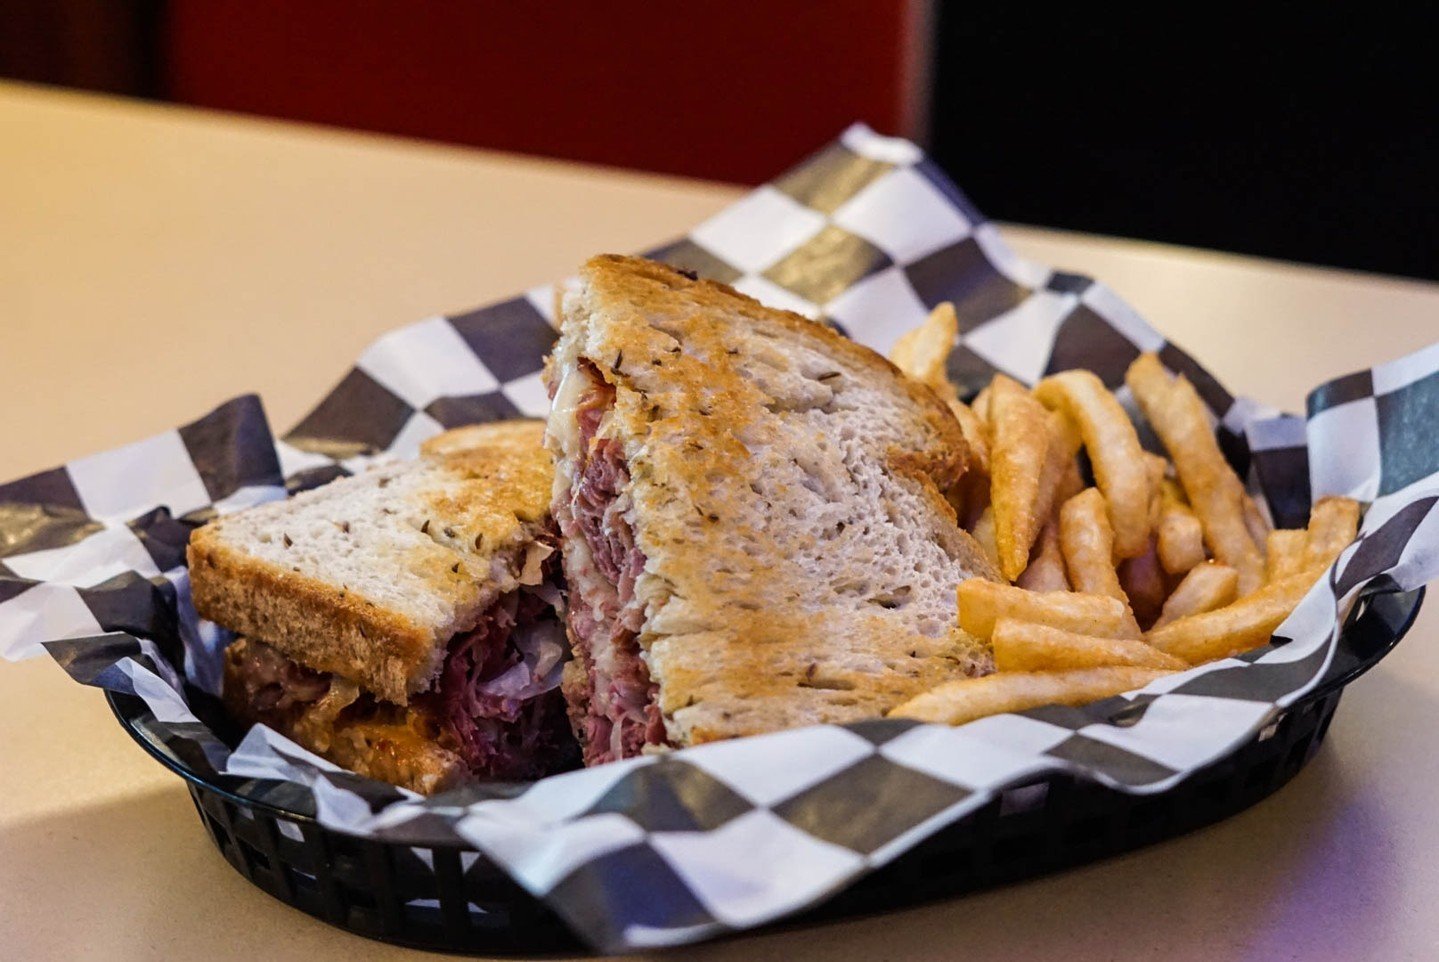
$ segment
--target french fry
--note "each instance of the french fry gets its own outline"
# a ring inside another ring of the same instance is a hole
[[[1181,618],[1217,609],[1230,604],[1236,599],[1238,591],[1238,572],[1231,567],[1206,562],[1192,568],[1165,601],[1160,614],[1151,627],[1151,632]]]
[[[1039,479],[1039,492],[1036,502],[1036,512],[1047,520],[1056,516],[1059,505],[1084,487],[1075,458],[1083,442],[1076,425],[1061,411],[1048,411],[1046,415],[1048,442],[1044,464]]]
[[[1083,437],[1078,426],[1068,415],[1061,411],[1049,411],[1048,423],[1052,446],[1056,454],[1056,459],[1061,466],[1068,467],[1083,445]]]
[[[1169,452],[1186,495],[1202,525],[1206,540],[1216,560],[1239,570],[1241,594],[1252,590],[1263,581],[1263,557],[1246,524],[1243,486],[1223,456],[1209,424],[1207,411],[1194,388],[1183,377],[1172,379],[1154,354],[1143,354],[1132,363],[1125,379],[1149,422]]]
[[[946,365],[959,333],[958,319],[952,304],[945,301],[934,308],[923,323],[903,334],[891,348],[890,361],[910,378],[928,386],[946,400],[957,399],[955,390],[948,380]]]
[[[972,400],[970,405],[974,413],[987,428],[991,420],[991,414],[990,403],[992,395],[991,388],[987,385],[978,392]]]
[[[971,529],[971,533],[983,551],[989,561],[997,568],[999,564],[998,551],[996,541],[995,518],[993,507],[986,507]]]
[[[1155,647],[1195,665],[1241,653],[1265,643],[1315,583],[1322,570],[1315,567],[1264,586],[1252,594],[1244,595],[1228,606],[1178,619],[1150,631],[1146,639]]]
[[[1265,550],[1268,533],[1273,529],[1267,517],[1252,496],[1245,492],[1242,501],[1243,514],[1246,528],[1263,556]]]
[[[996,625],[991,641],[996,669],[1000,671],[1046,671],[1117,666],[1129,666],[1176,670],[1188,667],[1182,660],[1159,651],[1140,640],[1106,638],[1079,634],[1015,619],[1001,619]]]
[[[1161,496],[1165,503],[1176,503],[1185,507],[1189,507],[1189,502],[1181,484],[1176,480],[1166,476],[1161,482]]]
[[[1057,521],[1051,520],[1044,525],[1031,556],[1029,564],[1014,583],[1020,587],[1034,592],[1070,591],[1059,540]]]
[[[970,471],[977,471],[986,477],[990,474],[990,446],[985,427],[973,410],[962,402],[956,399],[947,402],[950,409],[959,423],[972,457],[971,458]]]
[[[1127,604],[1128,600],[1119,582],[1114,563],[1114,536],[1101,494],[1096,488],[1088,488],[1064,503],[1060,510],[1060,541],[1069,578],[1076,591],[1113,597]]]
[[[1091,371],[1071,370],[1047,377],[1037,385],[1034,392],[1037,399],[1046,406],[1066,413],[1078,427],[1092,464],[1097,485],[1107,504],[1118,558],[1135,557],[1145,550],[1149,533],[1150,485],[1148,471],[1134,426],[1118,401]]]
[[[1166,580],[1157,555],[1155,539],[1151,536],[1151,543],[1145,553],[1120,563],[1117,570],[1120,585],[1136,618],[1141,626],[1149,625],[1159,616],[1168,593]]]
[[[1145,451],[1144,458],[1150,484],[1149,523],[1151,532],[1158,526],[1164,501],[1164,484],[1168,470],[1168,461],[1160,455]]]
[[[1137,357],[1126,371],[1125,382],[1145,416],[1157,433],[1158,426],[1150,419],[1146,409],[1146,404],[1166,397],[1173,385],[1175,379],[1159,360],[1157,354],[1147,352]],[[1147,403],[1143,397],[1147,397],[1151,400]],[[1160,435],[1161,443],[1165,439]]]
[[[1277,581],[1303,570],[1306,566],[1306,549],[1309,533],[1304,529],[1278,529],[1270,532],[1266,539],[1266,583]]]
[[[1056,489],[1052,512],[1053,519],[1057,521],[1059,508],[1070,499],[1084,490],[1085,484],[1077,463],[1072,457],[1065,465]]]
[[[960,627],[971,634],[984,639],[990,638],[998,618],[1014,618],[1088,635],[1121,638],[1138,638],[1140,634],[1127,607],[1122,602],[1110,597],[1069,591],[1035,592],[979,578],[971,578],[959,583],[957,590],[958,621]]]
[[[991,502],[1000,572],[1011,582],[1025,570],[1033,545],[1048,512],[1048,505],[1040,505],[1041,483],[1050,443],[1046,409],[1017,382],[1003,375],[996,375],[991,382],[990,419],[992,441]]]
[[[973,411],[960,401],[956,389],[948,378],[947,361],[958,336],[959,324],[953,305],[947,301],[934,307],[925,322],[902,335],[891,350],[890,361],[908,377],[931,388],[945,401],[959,423],[970,450],[970,470],[978,470],[988,475],[988,444],[983,427]]]
[[[1313,506],[1309,523],[1304,558],[1305,567],[1327,567],[1356,537],[1359,523],[1360,507],[1358,502],[1346,497],[1324,497]]]
[[[1166,488],[1161,495],[1162,505],[1157,533],[1157,549],[1161,564],[1166,572],[1175,576],[1183,575],[1205,561],[1205,554],[1202,524],[1187,504],[1171,495]]]
[[[1001,672],[982,677],[952,681],[914,697],[891,711],[888,717],[958,725],[986,716],[1055,704],[1077,706],[1140,688],[1171,672],[1156,669],[1132,667],[1108,667],[1058,672]]]

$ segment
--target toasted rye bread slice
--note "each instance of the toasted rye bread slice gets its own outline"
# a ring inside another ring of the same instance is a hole
[[[954,417],[932,390],[910,381],[879,355],[824,326],[792,313],[771,310],[723,285],[691,279],[665,266],[634,258],[601,256],[583,266],[581,288],[567,297],[554,370],[561,379],[547,439],[557,456],[556,503],[568,498],[580,452],[566,378],[585,378],[586,360],[617,390],[614,408],[599,427],[599,436],[620,440],[629,466],[628,519],[647,562],[635,588],[646,615],[638,640],[654,682],[669,739],[682,745],[803,725],[876,716],[941,681],[990,670],[989,652],[955,625],[955,587],[965,577],[998,578],[941,493],[963,473],[967,449]]]
[[[380,698],[402,705],[435,681],[450,637],[473,626],[498,596],[517,587],[537,536],[548,527],[553,462],[542,446],[542,421],[469,426],[430,440],[420,458],[341,479],[286,501],[257,506],[216,520],[193,533],[188,550],[192,597],[199,614],[239,633],[265,641],[302,665],[346,678]]]

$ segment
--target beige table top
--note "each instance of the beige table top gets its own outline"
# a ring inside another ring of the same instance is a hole
[[[500,297],[566,273],[593,251],[636,249],[680,233],[736,196],[736,189],[0,85],[0,480],[171,427],[238,393],[259,391],[276,426],[287,427],[337,379],[372,337],[397,324]],[[1438,957],[1439,821],[1433,816],[1439,761],[1419,735],[1439,725],[1439,607],[1431,605],[1404,646],[1346,694],[1340,722],[1311,766],[1275,797],[1226,823],[1138,853],[1034,882],[877,918],[693,949],[704,959],[1062,959],[1068,962],[1160,955],[1175,959],[1428,959]],[[180,783],[144,756],[110,719],[99,693],[71,684],[50,662],[0,666],[0,955],[20,959],[434,958],[363,941],[280,905],[242,880],[209,846]],[[1015,228],[1007,232],[1022,254],[1104,279],[1238,391],[1297,410],[1305,389],[1328,377],[1397,356],[1439,338],[1439,286],[1088,236]]]

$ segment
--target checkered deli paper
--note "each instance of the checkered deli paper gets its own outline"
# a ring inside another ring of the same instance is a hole
[[[456,844],[479,849],[598,949],[615,950],[690,942],[766,923],[815,904],[992,800],[1001,788],[1060,771],[1132,793],[1159,793],[1255,736],[1305,694],[1372,653],[1350,651],[1339,626],[1363,593],[1413,589],[1439,572],[1439,440],[1439,347],[1319,386],[1310,396],[1307,417],[1285,416],[1235,397],[1102,284],[1021,260],[918,147],[855,127],[804,163],[651,255],[737,287],[767,303],[825,319],[882,353],[941,300],[955,303],[963,330],[948,363],[955,380],[974,391],[999,370],[1028,383],[1071,366],[1092,369],[1127,402],[1121,375],[1139,352],[1151,350],[1193,381],[1213,412],[1226,451],[1282,526],[1302,525],[1312,497],[1344,493],[1369,503],[1360,535],[1263,649],[1161,679],[1141,692],[1076,709],[1046,709],[987,718],[956,729],[897,721],[823,726],[710,745],[564,774],[527,785],[478,786],[428,800],[342,771],[262,726],[233,748],[197,717],[217,692],[225,633],[195,617],[183,553],[189,532],[210,518],[361,470],[374,459],[413,456],[422,440],[456,424],[546,412],[540,365],[555,336],[550,287],[472,312],[424,320],[381,337],[298,427],[275,439],[256,397],[241,397],[174,431],[0,486],[0,652],[14,660],[46,650],[79,682],[135,695],[147,704],[156,746],[202,777],[240,776],[239,794],[312,813],[331,828],[416,848]]]

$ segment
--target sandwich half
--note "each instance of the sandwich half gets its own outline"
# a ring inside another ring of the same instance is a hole
[[[561,335],[548,373],[553,401],[546,440],[556,459],[553,512],[563,538],[572,660],[565,669],[563,689],[587,765],[645,752],[809,724],[872,718],[941,681],[991,670],[987,649],[955,628],[955,588],[964,577],[998,577],[942,495],[965,470],[966,448],[959,426],[940,399],[870,350],[805,317],[768,308],[733,290],[643,259],[601,255],[583,266],[580,285],[565,297]]]
[[[472,779],[527,779],[574,764],[576,753],[559,687],[566,652],[556,531],[548,511],[553,463],[543,446],[541,421],[473,425],[433,438],[415,461],[379,467],[296,496],[222,517],[193,533],[188,552],[192,595],[198,614],[242,635],[227,649],[223,695],[230,712],[247,723],[264,722],[345,768],[427,794]]]

